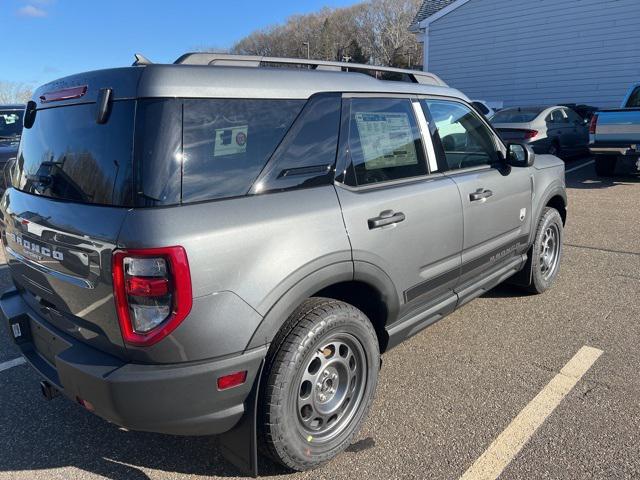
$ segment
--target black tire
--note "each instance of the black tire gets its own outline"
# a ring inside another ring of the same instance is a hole
[[[596,174],[600,177],[612,177],[614,174],[617,161],[617,156],[595,156],[595,166]]]
[[[266,364],[261,389],[259,425],[261,449],[274,460],[291,469],[301,471],[315,468],[329,461],[349,446],[365,420],[375,394],[380,363],[379,344],[373,325],[360,310],[344,302],[323,298],[310,298],[294,311],[273,344]],[[330,409],[337,405],[337,414]]]
[[[530,257],[524,272],[530,279],[530,284],[526,286],[526,290],[532,293],[537,294],[543,293],[551,287],[558,273],[562,257],[563,247],[563,226],[562,219],[559,212],[555,209],[550,207],[545,207],[536,228],[534,243],[529,253]],[[550,241],[547,236],[550,231],[554,232],[555,238],[552,242],[554,247],[554,257],[545,256]]]

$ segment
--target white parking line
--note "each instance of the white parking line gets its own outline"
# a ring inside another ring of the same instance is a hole
[[[575,167],[565,170],[565,175],[566,173],[570,173],[572,172],[580,169],[595,163],[595,160],[590,160],[588,161]]]
[[[584,345],[562,369],[543,389],[518,415],[463,475],[460,480],[494,480],[499,476],[537,430],[600,356],[604,351]]]
[[[2,363],[0,363],[0,372],[23,364],[27,362],[25,360],[23,357],[19,357]]]

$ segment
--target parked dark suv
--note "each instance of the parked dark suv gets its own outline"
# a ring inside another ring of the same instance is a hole
[[[23,114],[25,106],[12,104],[13,105],[0,105],[0,196],[6,188],[9,174],[9,169],[16,157],[22,131],[23,123]]]
[[[566,201],[563,162],[516,144],[506,146],[464,95],[427,73],[349,64],[194,53],[183,56],[174,65],[154,65],[140,57],[134,66],[79,74],[40,87],[25,110],[25,128],[12,182],[1,203],[2,238],[15,288],[1,296],[0,307],[15,341],[30,364],[44,377],[43,390],[49,399],[60,392],[106,420],[130,429],[184,435],[224,434],[221,445],[229,460],[256,473],[256,443],[271,457],[292,469],[303,470],[323,464],[347,447],[364,421],[375,393],[381,354],[509,277],[530,291],[541,293],[552,285],[560,264]],[[394,81],[375,78],[393,74]]]

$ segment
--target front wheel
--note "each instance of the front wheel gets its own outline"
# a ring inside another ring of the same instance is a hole
[[[286,467],[300,471],[315,468],[330,460],[348,447],[364,421],[374,397],[380,362],[379,346],[375,331],[369,319],[358,309],[344,302],[322,298],[313,298],[304,302],[289,318],[281,334],[274,342],[274,349],[267,361],[263,394],[260,403],[262,409],[260,426],[262,440],[267,454]]]
[[[595,166],[596,174],[600,177],[610,177],[614,175],[616,165],[617,161],[617,157],[613,156],[602,156],[600,155],[595,157]]]
[[[528,273],[530,280],[527,290],[532,293],[542,293],[551,287],[558,273],[562,256],[563,236],[563,226],[562,219],[559,213],[556,209],[550,207],[546,207],[543,212],[537,226],[534,242],[530,252],[531,257],[527,263]]]

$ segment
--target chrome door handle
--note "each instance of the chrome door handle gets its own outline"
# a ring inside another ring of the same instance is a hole
[[[470,201],[478,201],[485,200],[493,195],[493,193],[491,190],[487,190],[480,188],[482,189],[479,189],[475,192],[470,194],[469,197],[470,197]]]
[[[406,218],[405,214],[401,212],[395,212],[392,210],[386,210],[381,212],[378,217],[368,219],[368,223],[369,229],[381,228],[385,226],[395,224],[404,221]]]

